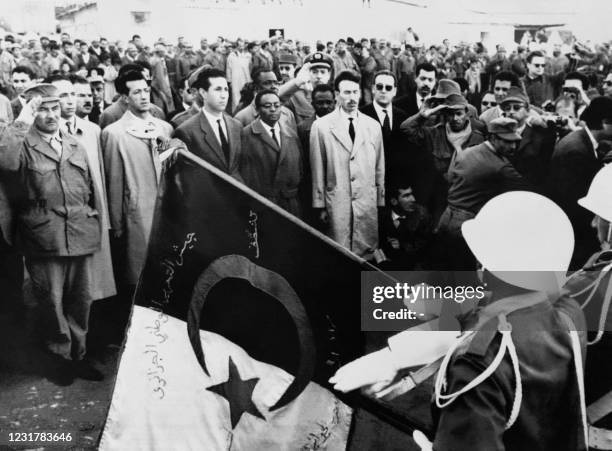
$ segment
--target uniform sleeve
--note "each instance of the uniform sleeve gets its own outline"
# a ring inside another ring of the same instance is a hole
[[[433,447],[437,451],[459,450],[486,451],[505,450],[503,436],[513,401],[513,378],[511,366],[506,357],[493,375],[488,378],[471,390],[461,395],[451,404],[440,410]],[[482,373],[488,365],[489,361],[484,361],[480,358],[470,355],[464,355],[454,359],[447,372],[448,389],[445,393],[454,393],[460,390]]]
[[[115,231],[123,231],[125,227],[124,208],[124,164],[119,151],[119,144],[113,135],[104,130],[101,136],[101,143],[103,152],[107,191],[108,206],[110,223],[110,228]]]
[[[19,170],[21,163],[21,152],[20,150],[29,127],[25,123],[17,122],[11,125],[0,123],[0,170],[15,172]]]
[[[313,208],[325,208],[325,168],[326,164],[325,153],[325,147],[323,137],[319,129],[319,125],[316,120],[312,125],[310,137],[310,162],[312,178],[312,196]]]
[[[527,191],[531,191],[535,188],[509,163],[507,163],[500,168],[498,174],[500,178],[501,184],[502,192],[523,190]]]
[[[426,130],[425,123],[419,111],[418,113],[410,117],[403,122],[400,127],[401,132],[409,143],[418,147],[422,147],[425,139]]]

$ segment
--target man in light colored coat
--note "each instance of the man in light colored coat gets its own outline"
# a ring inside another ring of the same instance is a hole
[[[129,286],[135,286],[145,261],[147,245],[151,229],[158,185],[161,175],[161,162],[159,156],[159,138],[168,139],[173,129],[169,124],[150,115],[150,88],[142,73],[138,71],[129,71],[122,74],[117,80],[118,91],[128,105],[128,109],[121,119],[105,128],[101,137],[106,175],[111,230],[113,238],[122,240],[119,246],[125,254],[125,261],[118,264],[125,264],[125,270],[117,273],[123,273],[126,278],[123,282]]]
[[[61,113],[60,130],[64,133],[72,136],[84,147],[88,159],[92,181],[97,192],[101,194],[99,212],[102,229],[100,250],[94,253],[91,258],[93,271],[91,277],[93,300],[105,299],[115,295],[116,290],[111,257],[109,235],[108,236],[109,224],[108,209],[106,199],[106,189],[103,176],[104,172],[102,154],[100,147],[100,129],[97,125],[76,116],[76,95],[73,83],[67,78],[61,75],[50,76],[46,81],[57,87],[60,103]]]
[[[319,218],[327,235],[345,247],[364,258],[371,258],[378,247],[378,207],[384,206],[384,157],[381,127],[377,121],[358,112],[360,93],[360,78],[349,71],[339,74],[335,81],[336,96],[340,107],[333,112],[315,121],[312,126],[310,138],[310,158],[313,188],[313,207],[319,210]]]

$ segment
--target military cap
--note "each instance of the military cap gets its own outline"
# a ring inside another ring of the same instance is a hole
[[[278,58],[278,63],[281,64],[291,64],[295,66],[297,65],[297,58],[293,54],[287,53],[281,53]]]
[[[320,67],[324,67],[331,70],[333,63],[332,59],[326,54],[322,52],[315,52],[307,57],[305,60],[305,63],[310,63],[311,68]]]
[[[30,101],[33,97],[38,96],[42,97],[42,102],[48,102],[59,101],[58,89],[53,84],[45,83],[40,83],[24,91],[24,95],[26,99],[26,101]]]
[[[447,109],[466,109],[468,105],[467,99],[460,94],[453,93],[446,97],[444,104]]]
[[[506,97],[502,100],[501,104],[512,102],[520,102],[525,104],[529,104],[529,100],[527,96],[520,87],[511,86]]]
[[[503,139],[511,141],[519,141],[523,138],[517,133],[518,122],[513,119],[504,117],[499,117],[489,122],[487,127],[490,134],[494,134],[498,136]]]

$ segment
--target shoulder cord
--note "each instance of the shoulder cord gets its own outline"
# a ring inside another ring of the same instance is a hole
[[[508,323],[504,314],[498,316],[499,321],[498,330],[502,335],[502,339],[499,350],[497,354],[489,366],[478,376],[463,388],[452,394],[441,394],[446,388],[446,372],[452,356],[457,348],[467,337],[471,336],[474,332],[469,333],[460,337],[447,352],[441,364],[440,369],[437,374],[434,389],[436,404],[438,408],[443,408],[449,405],[456,400],[459,396],[476,387],[493,374],[497,369],[501,363],[507,351],[509,352],[514,372],[516,385],[513,404],[509,419],[506,424],[506,430],[510,428],[515,422],[518,416],[522,400],[522,385],[518,358],[514,344],[511,337],[512,326]]]
[[[595,338],[591,341],[586,342],[589,346],[598,343],[603,336],[607,316],[612,298],[612,275],[611,273],[607,288],[605,292],[602,306],[599,318],[598,328],[598,332]],[[592,289],[584,303],[581,304],[581,309],[584,310],[593,298],[604,277],[610,273],[612,269],[612,263],[603,268],[595,280],[585,288],[575,293],[570,294],[570,297],[574,298],[585,293],[587,290]]]
[[[581,420],[585,443],[585,448],[588,448],[588,429],[585,392],[583,368],[582,358],[582,354],[579,335],[571,318],[565,312],[559,312],[562,319],[568,328],[570,337],[574,360],[574,364],[579,394]]]

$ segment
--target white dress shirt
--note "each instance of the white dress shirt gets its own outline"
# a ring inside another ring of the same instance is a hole
[[[391,129],[392,127],[393,120],[392,111],[392,105],[390,104],[386,107],[384,108],[377,103],[378,102],[373,102],[373,105],[381,126],[384,124],[385,113],[383,109],[385,110],[389,118],[389,123]]]
[[[229,139],[227,130],[225,122],[223,118],[223,114],[221,113],[218,115],[214,115],[209,112],[204,108],[202,108],[202,112],[210,124],[213,131],[220,145],[221,145],[221,141],[219,133],[219,125],[217,121],[221,120],[220,121],[223,132],[226,140],[229,144]]]
[[[421,96],[417,91],[416,96],[416,100],[419,110],[422,108],[424,101],[431,97],[431,94],[426,96],[423,99]]]
[[[263,121],[259,120],[272,139],[276,141],[280,149],[281,143],[280,126],[278,122],[276,123],[274,127],[271,127]],[[275,138],[272,134],[272,130],[274,130]]]

